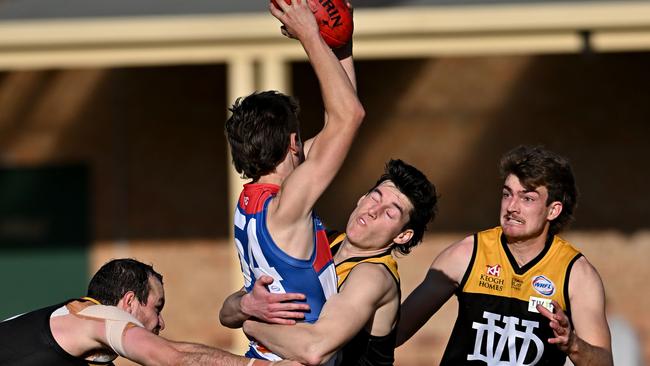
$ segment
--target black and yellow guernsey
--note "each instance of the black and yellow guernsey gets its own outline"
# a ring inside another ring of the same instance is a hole
[[[112,361],[100,362],[90,362],[83,358],[73,356],[66,352],[55,340],[50,327],[50,320],[52,314],[71,303],[79,303],[100,304],[96,300],[87,297],[80,299],[75,299],[37,310],[0,322],[0,365],[25,366],[43,366],[47,365],[66,366],[113,365]]]
[[[382,336],[373,336],[364,328],[345,345],[342,350],[342,359],[340,365],[345,366],[386,366],[394,364],[394,350],[396,343],[396,326],[389,334]],[[400,282],[397,264],[391,253],[393,250],[389,249],[385,252],[374,256],[366,257],[356,257],[347,259],[340,263],[336,264],[336,269],[338,280],[338,288],[339,290],[354,267],[361,263],[375,263],[383,266],[389,271],[396,282],[401,303],[401,297]],[[330,235],[330,246],[332,253],[333,257],[339,249],[341,244],[345,238],[345,234],[340,234],[333,239]]]
[[[559,236],[549,236],[542,252],[523,267],[519,267],[507,245],[500,226],[474,235],[474,248],[470,263],[456,293],[459,303],[458,317],[440,365],[507,365],[512,366],[563,365],[567,356],[555,346],[546,341],[554,336],[547,319],[536,311],[536,305],[541,304],[549,309],[551,300],[555,300],[570,318],[568,286],[569,274],[575,261],[583,255]]]

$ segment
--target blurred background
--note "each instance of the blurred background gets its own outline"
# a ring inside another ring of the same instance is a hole
[[[319,130],[323,112],[317,81],[298,44],[279,35],[279,23],[266,13],[267,1],[207,0],[181,1],[0,0],[0,311],[0,319],[85,294],[87,282],[96,269],[111,258],[134,257],[151,264],[163,274],[167,299],[164,337],[199,342],[243,353],[242,333],[221,327],[217,317],[223,299],[243,284],[230,234],[232,208],[241,183],[230,167],[223,127],[228,107],[239,96],[261,89],[278,89],[295,95],[301,103],[304,138]],[[497,163],[502,153],[520,144],[541,144],[571,159],[581,194],[574,225],[562,235],[576,245],[599,270],[606,288],[610,321],[637,338],[645,364],[650,363],[649,270],[650,244],[649,139],[650,105],[650,1],[602,1],[356,0],[355,4],[355,53],[360,97],[367,111],[367,119],[344,166],[318,206],[318,213],[331,228],[342,228],[357,199],[376,180],[388,158],[400,158],[421,168],[437,186],[441,196],[439,214],[419,248],[399,261],[404,296],[420,283],[434,257],[445,247],[471,233],[497,225],[500,190]],[[413,366],[438,364],[456,316],[455,300],[447,304],[410,342],[397,350],[397,365]]]

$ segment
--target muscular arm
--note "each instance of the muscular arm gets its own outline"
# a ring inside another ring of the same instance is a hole
[[[605,314],[605,296],[602,281],[594,267],[583,257],[576,261],[570,273],[569,282],[569,299],[572,311],[573,330],[569,320],[557,303],[553,304],[557,310],[552,313],[538,305],[538,310],[550,320],[550,325],[554,332],[555,337],[548,340],[549,343],[554,344],[569,356],[572,362],[577,366],[587,365],[606,366],[613,365],[611,349],[611,337]]]
[[[250,360],[246,357],[238,356],[222,350],[195,343],[174,342],[156,335],[141,327],[134,327],[124,331],[123,340],[127,358],[145,366],[189,365],[204,366],[247,366]],[[255,366],[271,365],[271,361],[255,360]],[[278,365],[299,365],[298,363],[287,361],[272,364]]]
[[[273,325],[250,321],[244,322],[244,330],[274,352],[287,358],[311,365],[322,364],[364,327],[371,317],[375,316],[377,309],[392,298],[397,297],[397,286],[387,270],[377,264],[359,264],[349,275],[344,286],[339,293],[331,297],[326,303],[317,322],[313,324],[301,323],[291,326]]]
[[[309,311],[309,306],[304,303],[297,303],[291,302],[297,300],[304,300],[305,295],[297,293],[270,293],[265,287],[273,282],[273,278],[265,275],[259,278],[255,283],[251,293],[247,293],[243,288],[227,297],[223,304],[219,314],[221,324],[230,328],[240,328],[245,320],[253,318],[270,323],[293,325],[295,320],[304,318],[304,312]]]
[[[459,285],[467,269],[472,253],[474,242],[473,236],[469,236],[461,241],[453,244],[447,248],[435,258],[426,276],[422,282],[402,303],[400,321],[398,325],[397,340],[397,346],[401,345],[411,338],[450,298]]]
[[[365,113],[356,93],[353,80],[354,76],[353,65],[351,55],[339,61],[332,51],[323,40],[318,31],[318,27],[306,1],[297,1],[289,5],[283,2],[277,2],[282,7],[281,11],[270,5],[270,12],[282,22],[301,43],[307,54],[318,79],[327,117],[322,129],[309,145],[309,155],[305,162],[299,165],[283,183],[280,192],[269,208],[269,224],[275,228],[289,228],[294,224],[310,216],[313,205],[334,178],[347,154]]]

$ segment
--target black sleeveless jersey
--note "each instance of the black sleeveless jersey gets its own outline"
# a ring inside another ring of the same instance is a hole
[[[23,366],[76,366],[99,365],[76,357],[69,354],[58,345],[52,334],[50,326],[50,318],[52,313],[69,302],[69,301],[63,303],[47,307],[0,322],[0,365]],[[102,365],[114,365],[111,363],[105,363]]]
[[[459,303],[458,317],[441,362],[442,366],[473,365],[512,365],[523,366],[564,365],[567,356],[555,346],[547,343],[547,339],[554,336],[548,320],[536,311],[535,306],[539,304],[549,309],[551,300],[555,300],[569,317],[571,313],[568,290],[569,273],[575,261],[581,257],[580,252],[558,236],[550,236],[543,250],[538,256],[522,267],[518,266],[506,243],[500,227],[476,233],[472,259],[456,293]]]

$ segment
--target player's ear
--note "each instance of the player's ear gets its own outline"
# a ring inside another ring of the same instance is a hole
[[[547,221],[551,221],[555,219],[561,214],[563,207],[562,203],[559,201],[553,201],[548,207]]]
[[[290,140],[289,151],[293,154],[299,154],[301,150],[301,143],[297,133],[291,133],[290,136]]]
[[[131,310],[136,304],[134,303],[138,301],[133,291],[127,291],[118,302],[117,307],[118,307],[128,312],[131,312]]]
[[[393,240],[394,243],[398,245],[402,245],[408,243],[411,239],[413,237],[414,231],[411,229],[406,229],[397,235]]]

